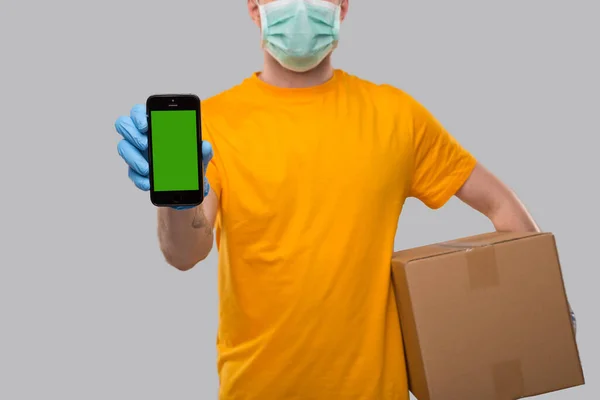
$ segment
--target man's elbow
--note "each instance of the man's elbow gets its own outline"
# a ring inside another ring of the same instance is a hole
[[[182,271],[186,271],[191,270],[194,266],[198,264],[199,261],[186,260],[179,257],[174,257],[163,253],[164,258],[167,263],[178,270]]]
[[[210,253],[212,246],[202,250],[193,256],[183,257],[176,255],[168,253],[170,252],[163,251],[163,255],[167,263],[178,270],[184,272],[190,270],[203,261],[207,258]]]

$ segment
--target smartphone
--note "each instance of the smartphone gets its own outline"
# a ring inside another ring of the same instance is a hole
[[[195,206],[202,203],[204,196],[204,185],[203,178],[201,117],[200,100],[198,96],[191,94],[159,94],[148,97],[146,107],[148,125],[148,154],[150,189],[151,202],[156,206],[162,207],[179,206]]]

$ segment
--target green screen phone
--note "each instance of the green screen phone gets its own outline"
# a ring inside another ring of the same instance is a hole
[[[203,199],[202,143],[201,124],[200,100],[196,95],[182,94],[151,95],[147,100],[146,104],[148,123],[148,158],[150,169],[150,194],[152,203],[158,206],[194,206],[202,203]]]

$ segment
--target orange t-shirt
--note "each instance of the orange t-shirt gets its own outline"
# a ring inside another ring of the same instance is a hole
[[[215,234],[219,253],[220,318],[217,341],[220,400],[408,400],[407,381],[402,341],[390,273],[390,263],[398,221],[406,197],[416,197],[432,208],[439,208],[455,194],[477,162],[422,105],[402,91],[389,85],[377,85],[336,69],[333,78],[318,87],[296,89],[269,86],[255,73],[237,86],[202,102],[203,137],[212,144],[215,155],[207,170],[207,177],[220,202]]]

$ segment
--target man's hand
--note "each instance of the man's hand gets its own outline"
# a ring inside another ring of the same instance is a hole
[[[569,303],[569,310],[570,312],[572,325],[573,325],[574,333],[576,336],[577,330],[577,323],[575,314],[572,309]]]
[[[119,154],[128,166],[128,176],[138,189],[149,192],[150,188],[148,154],[148,140],[147,136],[148,128],[148,123],[146,113],[146,106],[143,104],[137,104],[131,108],[129,116],[122,116],[117,119],[115,123],[115,129],[123,138],[118,144],[117,149]],[[205,176],[207,167],[213,156],[213,152],[211,144],[207,141],[203,141],[201,146],[202,152],[201,156],[203,165],[204,181],[204,197],[208,196],[210,190],[210,186]],[[194,208],[194,206],[175,206],[171,208],[180,210]]]

